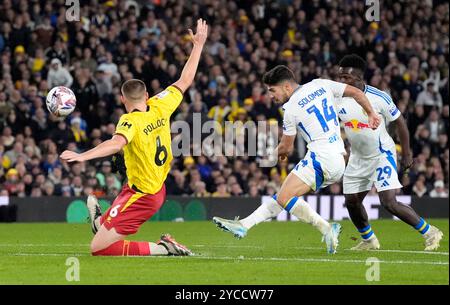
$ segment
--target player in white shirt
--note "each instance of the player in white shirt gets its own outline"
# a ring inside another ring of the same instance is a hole
[[[367,63],[357,55],[353,54],[345,56],[340,62],[338,80],[363,90],[375,111],[381,115],[382,121],[379,127],[375,130],[369,128],[367,117],[360,105],[351,98],[347,97],[337,100],[338,115],[343,124],[346,135],[351,147],[351,151],[343,180],[343,191],[347,208],[351,219],[361,235],[362,241],[351,249],[360,250],[380,249],[380,244],[369,223],[367,214],[362,202],[374,184],[381,203],[386,210],[414,228],[425,237],[425,250],[429,251],[437,249],[443,234],[440,230],[430,225],[410,207],[396,201],[396,190],[402,187],[398,177],[397,168],[397,161],[395,143],[386,130],[386,124],[393,122],[399,135],[402,154],[402,164],[405,170],[411,166],[413,162],[409,139],[409,132],[405,121],[392,99],[387,93],[376,88],[365,84],[363,78]]]
[[[317,79],[300,86],[295,80],[293,72],[285,66],[278,66],[264,74],[263,81],[275,103],[284,104],[283,135],[279,144],[274,153],[276,157],[285,158],[292,152],[298,127],[303,138],[308,144],[308,151],[304,158],[295,166],[282,185],[280,190],[268,204],[263,204],[249,216],[241,220],[228,220],[217,217],[212,218],[217,226],[239,238],[244,237],[250,228],[261,222],[278,215],[284,209],[302,221],[311,224],[320,231],[327,246],[328,253],[334,254],[338,245],[338,238],[341,228],[339,224],[335,223],[330,224],[318,214],[300,197],[312,191],[316,191],[341,179],[345,168],[345,148],[340,133],[340,129],[335,104],[335,99],[345,96],[353,97],[367,111],[370,126],[376,128],[380,124],[380,119],[371,106],[363,92],[355,87],[325,79]]]

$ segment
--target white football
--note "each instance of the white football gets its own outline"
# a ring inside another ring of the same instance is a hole
[[[51,89],[47,95],[46,104],[48,111],[58,117],[63,117],[67,116],[73,112],[75,108],[76,104],[76,97],[72,90],[66,87],[62,86],[58,86]]]

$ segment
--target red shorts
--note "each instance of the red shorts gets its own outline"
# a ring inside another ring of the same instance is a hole
[[[165,184],[156,194],[148,194],[135,191],[126,184],[123,187],[121,192],[111,205],[107,212],[102,215],[100,222],[109,230],[112,228],[116,229],[117,233],[124,235],[128,235],[136,233],[141,225],[153,216],[161,207],[165,200],[166,193]]]

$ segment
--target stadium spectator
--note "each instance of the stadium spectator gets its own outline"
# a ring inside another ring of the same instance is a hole
[[[230,197],[230,193],[227,190],[227,185],[224,183],[222,183],[217,186],[217,190],[214,192],[213,192],[211,196],[214,197],[219,197],[223,198]]]
[[[434,187],[431,191],[429,195],[433,198],[448,198],[448,193],[445,189],[444,187],[444,183],[442,180],[438,180],[434,182]]]
[[[46,181],[43,186],[43,195],[46,196],[52,196],[54,195],[54,191],[55,189],[54,184],[50,181]]]
[[[17,195],[18,189],[18,182],[19,184],[18,177],[18,172],[16,169],[12,168],[8,170],[8,171],[6,174],[6,181],[4,184],[4,188],[11,196]]]
[[[105,183],[106,193],[108,196],[112,196],[117,195],[119,190],[121,189],[121,185],[119,181],[118,182],[117,177],[112,174],[107,174],[106,177]]]
[[[194,188],[193,196],[196,197],[210,197],[211,195],[206,189],[206,184],[202,181],[196,181],[194,184]]]
[[[186,182],[186,175],[182,173],[178,170],[173,170],[169,176],[168,179],[167,188],[167,192],[174,195],[181,195],[186,194],[187,183]]]
[[[111,175],[112,171],[112,165],[110,161],[103,161],[101,164],[101,169],[96,173],[95,177],[101,187],[105,187],[107,185],[106,178]],[[113,183],[111,183],[111,187],[114,187],[119,189],[121,188],[121,184],[119,180],[116,176],[113,175],[111,176],[115,178]]]
[[[259,190],[257,186],[256,185],[252,185],[251,187],[250,185],[249,191],[247,195],[249,197],[257,197],[261,195]]]
[[[82,122],[80,118],[78,117],[74,117],[70,122],[71,127],[70,128],[72,135],[72,137],[76,143],[78,147],[83,148],[84,148],[86,143],[88,139],[85,132],[81,127]],[[69,139],[70,135],[68,138]]]
[[[75,138],[73,134],[69,128],[67,127],[67,123],[63,120],[58,123],[57,128],[54,129],[51,133],[51,139],[55,142],[58,147],[59,152],[60,151],[66,147],[67,147],[68,143],[71,142],[75,141]]]
[[[436,107],[440,110],[443,106],[442,102],[442,98],[439,92],[436,91],[433,82],[428,82],[426,86],[426,89],[419,93],[419,94],[416,101],[416,105],[422,105],[428,109],[432,109]]]
[[[63,196],[83,195],[87,190],[115,194],[118,177],[107,190],[106,181],[111,174],[101,163],[92,163],[72,171],[65,163],[58,164],[53,156],[68,148],[81,151],[110,137],[114,132],[117,119],[123,111],[118,95],[121,81],[132,78],[143,78],[151,95],[159,93],[179,74],[189,49],[185,34],[179,25],[205,15],[212,30],[196,80],[172,119],[188,122],[190,126],[213,119],[221,124],[228,120],[252,121],[265,120],[278,125],[282,117],[280,110],[273,104],[261,82],[261,75],[276,64],[288,64],[301,84],[315,77],[335,77],[337,63],[344,55],[355,52],[365,58],[369,67],[365,78],[369,84],[388,92],[407,119],[416,163],[404,179],[403,194],[431,195],[439,178],[444,184],[444,194],[448,194],[449,173],[448,156],[449,107],[448,94],[448,2],[411,0],[410,9],[399,11],[395,2],[384,2],[381,22],[368,22],[364,19],[366,7],[356,0],[345,2],[322,1],[320,12],[310,1],[237,1],[211,0],[206,3],[197,0],[180,2],[175,0],[159,1],[141,6],[138,1],[87,1],[82,7],[80,22],[67,22],[59,16],[65,7],[63,1],[30,1],[29,13],[0,1],[0,153],[2,164],[0,168],[0,186],[8,185],[7,171],[25,166],[28,174],[17,176],[18,190],[15,195],[38,196],[45,195],[41,188],[48,180],[54,184],[53,194]],[[259,168],[255,159],[246,157],[236,163],[234,157],[186,157],[175,162],[167,184],[167,194],[192,195],[203,181],[208,193],[262,195],[273,191],[302,154],[302,144],[300,140],[297,149],[283,168]],[[49,115],[44,105],[47,92],[56,85],[70,86],[77,96],[77,111],[61,122]],[[266,153],[262,143],[275,141],[272,135],[257,134],[258,156]],[[96,186],[91,177],[92,168],[101,175]],[[337,185],[321,192],[337,192]],[[224,152],[233,150],[231,145]]]
[[[430,131],[429,141],[435,144],[439,141],[438,140],[439,135],[445,133],[445,127],[444,123],[439,117],[437,110],[432,110],[427,120],[425,121],[424,126],[426,129]]]
[[[42,197],[42,190],[38,187],[34,186],[36,187],[33,187],[31,192],[30,197]]]
[[[231,184],[230,191],[232,196],[240,196],[244,195],[244,193],[240,185],[236,182],[234,183],[228,183],[229,185]],[[269,193],[268,195],[270,195]]]
[[[19,155],[23,154],[23,143],[21,142],[16,141],[13,146],[13,149],[8,151],[5,153],[4,154],[4,158],[7,158],[11,164],[16,164],[17,160],[17,159],[19,156]]]
[[[208,180],[211,175],[212,168],[207,162],[207,158],[204,156],[199,156],[197,161],[197,169],[199,172],[203,181]]]
[[[83,181],[81,176],[74,176],[72,180],[72,182],[70,186],[74,196],[81,196],[83,193],[83,187],[84,189]]]
[[[231,110],[231,107],[227,105],[227,101],[226,97],[220,97],[218,101],[218,105],[212,106],[208,112],[208,116],[210,119],[215,121],[222,125],[223,125],[224,121],[228,114]]]
[[[61,60],[58,58],[53,58],[50,63],[50,67],[47,78],[48,88],[52,88],[56,86],[65,86],[70,88],[73,82],[73,78],[72,76],[66,68],[62,66]]]
[[[423,181],[421,180],[417,180],[413,187],[413,194],[418,197],[422,197],[428,193],[427,189]]]
[[[2,137],[1,137],[3,145],[6,147],[4,148],[11,148],[13,145],[15,141],[15,137],[13,136],[11,127],[7,126],[3,129]]]

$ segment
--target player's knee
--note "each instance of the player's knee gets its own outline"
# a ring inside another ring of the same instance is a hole
[[[391,213],[394,213],[396,210],[396,206],[397,208],[398,203],[395,198],[391,198],[393,199],[386,199],[381,201],[381,203],[384,208]]]
[[[92,243],[91,242],[90,249],[91,255],[94,255],[95,256],[97,252],[101,250],[102,249],[100,249],[95,245]]]
[[[92,255],[97,255],[98,252],[104,249],[103,245],[102,245],[95,240],[93,240],[90,245],[90,250]]]
[[[355,196],[346,196],[345,201],[346,207],[350,209],[356,208],[360,203],[359,202],[358,198]]]
[[[291,196],[290,198],[289,195],[282,194],[278,194],[276,200],[278,204],[282,207],[284,207],[287,202],[293,197]]]

